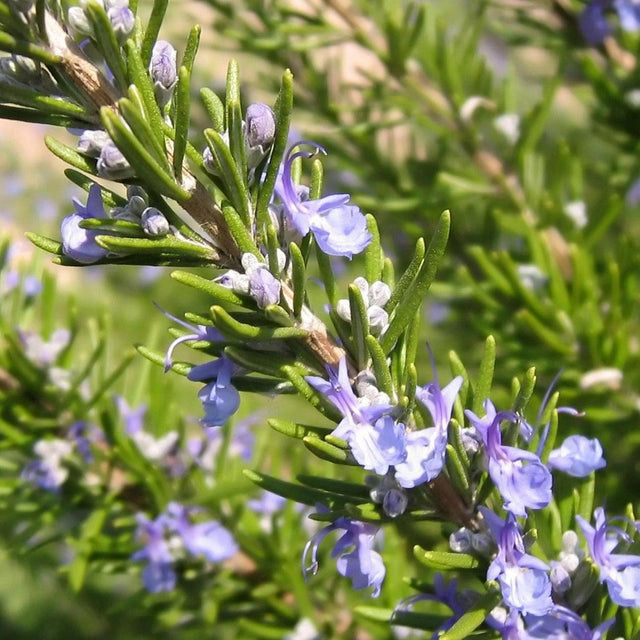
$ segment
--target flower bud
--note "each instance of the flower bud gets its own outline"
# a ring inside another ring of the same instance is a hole
[[[265,104],[261,103],[254,103],[248,106],[246,113],[246,134],[249,147],[269,147],[273,142],[275,134],[275,116],[271,108]]]
[[[127,39],[134,29],[135,23],[135,16],[128,6],[123,6],[121,7],[115,7],[111,8],[107,11],[107,15],[114,31],[117,40],[121,44]]]
[[[124,156],[113,141],[109,140],[102,149],[97,164],[98,174],[102,177],[115,180],[130,177],[134,175],[134,171]]]
[[[249,274],[249,293],[257,303],[260,308],[264,308],[270,305],[279,303],[280,298],[281,284],[265,266],[251,270]]]
[[[390,489],[384,496],[382,504],[384,513],[392,518],[398,517],[404,513],[408,504],[408,498],[406,492],[400,488],[395,489]]]
[[[69,9],[67,15],[67,23],[72,32],[75,35],[83,37],[93,37],[94,35],[93,27],[86,14],[83,8],[79,6],[75,6],[70,8]]]
[[[175,49],[169,42],[162,40],[158,40],[153,47],[149,70],[150,75],[154,86],[154,90],[157,102],[162,107],[166,105],[170,100],[175,86],[177,82],[177,75],[176,60],[177,54]]]
[[[83,154],[95,158],[100,157],[103,148],[110,140],[110,138],[106,131],[100,130],[92,130],[88,129],[81,134],[77,144],[77,150]]]
[[[385,331],[389,324],[389,320],[388,313],[383,309],[376,305],[372,305],[367,311],[367,315],[370,327],[370,331],[372,335],[377,336],[381,335]]]
[[[148,207],[143,212],[141,216],[141,221],[144,232],[148,235],[153,236],[163,236],[168,234],[170,230],[169,224],[165,216],[155,207]]]
[[[376,281],[369,286],[368,297],[370,305],[376,305],[382,307],[384,307],[391,297],[391,289],[387,284],[381,281]]]
[[[472,532],[466,528],[462,528],[449,535],[449,546],[452,551],[459,553],[468,553],[473,550],[472,543]]]

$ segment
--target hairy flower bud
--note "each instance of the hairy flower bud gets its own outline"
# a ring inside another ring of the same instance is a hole
[[[132,32],[135,25],[135,16],[128,6],[119,6],[108,9],[107,14],[117,39],[119,43],[123,43],[129,36]]]
[[[73,34],[82,37],[93,37],[94,33],[93,28],[83,8],[79,6],[70,7],[67,13],[67,23]]]
[[[248,106],[246,113],[246,136],[249,147],[268,147],[273,143],[276,125],[275,116],[272,110],[268,105],[261,103],[254,103]]]
[[[144,232],[148,235],[153,236],[163,236],[168,234],[170,230],[169,224],[165,216],[155,207],[148,207],[143,212],[141,216],[141,221]]]
[[[130,177],[134,175],[134,171],[124,156],[115,144],[110,139],[102,149],[97,164],[98,174],[102,177],[115,180]]]
[[[106,131],[100,130],[92,130],[88,129],[81,134],[77,144],[77,150],[83,154],[95,158],[99,158],[103,148],[110,140],[110,138]]]
[[[177,81],[177,75],[176,60],[177,54],[175,48],[168,42],[164,40],[158,40],[153,47],[149,68],[149,72],[154,86],[154,90],[157,102],[162,107],[166,105],[170,100]]]

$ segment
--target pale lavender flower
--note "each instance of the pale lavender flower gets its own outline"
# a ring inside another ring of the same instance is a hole
[[[238,547],[231,533],[217,521],[212,520],[193,524],[190,518],[191,514],[197,512],[197,510],[172,501],[167,507],[166,514],[168,524],[180,537],[188,553],[194,556],[203,556],[211,562],[222,562],[237,553]]]
[[[33,449],[37,459],[29,463],[22,472],[21,477],[25,480],[47,491],[58,492],[70,473],[63,463],[71,456],[73,449],[72,443],[58,438],[38,440]]]
[[[18,334],[24,348],[25,355],[33,364],[42,369],[46,369],[52,366],[57,360],[61,354],[69,344],[71,339],[71,332],[67,329],[57,329],[51,334],[50,338],[47,342],[38,334],[34,332],[18,330]]]
[[[498,547],[498,552],[487,572],[487,580],[497,580],[501,586],[502,596],[508,606],[519,611],[536,615],[543,615],[552,609],[553,603],[551,596],[552,587],[548,572],[549,568],[542,560],[526,553],[524,542],[514,515],[509,513],[505,522],[488,509],[480,507],[483,516],[489,527]]]
[[[168,42],[164,40],[157,40],[153,48],[150,62],[149,71],[154,86],[154,90],[157,102],[163,108],[170,100],[177,82],[177,72],[176,63],[177,53],[174,47]]]
[[[84,229],[79,226],[82,221],[90,218],[107,219],[103,204],[100,187],[94,183],[90,189],[86,206],[82,205],[78,199],[72,199],[76,212],[64,218],[61,224],[62,250],[64,254],[81,263],[88,264],[98,261],[107,255],[108,251],[95,243],[96,235],[108,235],[108,232]]]
[[[541,509],[551,502],[552,475],[536,454],[519,448],[501,445],[500,423],[505,420],[512,422],[522,422],[518,415],[510,411],[497,412],[491,400],[486,400],[484,404],[486,415],[481,419],[468,409],[465,413],[483,440],[491,479],[505,501],[504,508],[518,516],[526,516],[526,508]]]
[[[633,525],[637,530],[640,525],[636,522],[632,522],[625,518],[607,518],[603,509],[599,507],[594,510],[595,527],[591,525],[581,516],[576,515],[576,520],[586,540],[592,560],[600,569],[600,583],[606,582],[612,601],[624,607],[640,607],[640,556],[613,552],[620,544],[631,544],[632,537],[621,528],[610,523],[615,520],[619,520],[624,523]]]
[[[640,30],[640,4],[635,0],[613,0],[613,4],[619,18],[622,30],[631,32]]]
[[[130,435],[132,435],[144,430],[144,421],[147,408],[145,404],[143,404],[134,409],[130,407],[125,399],[121,396],[115,394],[114,400],[120,416],[124,423],[126,432]]]
[[[195,326],[178,318],[172,314],[161,308],[158,304],[154,303],[157,309],[167,317],[184,327],[192,332],[175,339],[169,346],[166,352],[164,364],[165,373],[171,368],[173,351],[179,344],[190,341],[201,341],[218,342],[223,340],[222,334],[215,328],[211,326],[199,325]],[[212,378],[216,376],[218,372],[212,371],[211,375],[203,377],[192,377],[203,373],[203,368],[194,367],[191,372],[190,380],[204,380],[208,377]],[[206,366],[210,367],[213,363],[208,363]]]
[[[84,421],[78,421],[69,426],[68,437],[74,444],[77,451],[83,459],[85,463],[93,463],[94,457],[92,450],[92,444],[102,438],[102,433],[99,428]]]
[[[355,254],[361,253],[373,239],[367,228],[366,218],[357,206],[348,204],[350,196],[346,194],[330,195],[319,199],[303,200],[293,181],[291,173],[294,160],[299,157],[311,158],[319,151],[325,153],[323,148],[313,142],[301,142],[290,148],[286,156],[282,171],[276,184],[276,193],[282,202],[288,223],[304,237],[311,231],[320,249],[327,254],[351,258]],[[299,151],[294,153],[293,150],[303,144],[312,147],[314,151]]]
[[[261,309],[271,305],[278,304],[280,299],[281,285],[280,281],[276,278],[273,275],[265,265],[253,269],[248,273],[249,279],[249,293]]]
[[[143,548],[134,553],[130,558],[135,561],[147,559],[148,563],[142,573],[142,578],[146,589],[150,592],[170,591],[174,589],[177,579],[173,566],[174,559],[169,542],[170,529],[166,516],[162,515],[154,520],[149,519],[146,515],[139,513],[136,517],[138,525],[135,538],[144,542]]]
[[[371,524],[351,520],[341,517],[315,534],[305,547],[303,554],[303,572],[305,576],[309,574],[316,575],[318,567],[317,554],[319,545],[329,533],[335,530],[341,530],[345,532],[336,543],[332,552],[332,557],[337,557],[337,569],[340,574],[351,579],[354,589],[373,587],[372,596],[377,597],[380,593],[386,570],[382,558],[374,549],[374,540],[378,528]],[[311,554],[310,563],[307,562],[309,552]]]
[[[307,376],[306,380],[313,387],[328,398],[338,409],[344,417],[333,432],[334,435],[347,441],[355,458],[365,469],[374,471],[380,475],[384,475],[391,465],[400,464],[405,458],[405,428],[403,424],[397,423],[388,415],[383,415],[391,410],[392,406],[388,404],[361,406],[351,387],[347,369],[346,358],[342,357],[338,365],[338,371],[328,366],[329,382],[317,376]]]
[[[526,634],[520,637],[530,640],[600,640],[604,634],[615,622],[615,618],[605,621],[593,629],[575,612],[561,605],[554,605],[550,612],[541,617],[526,615]]]
[[[447,606],[451,610],[452,614],[449,618],[436,629],[431,636],[431,640],[436,640],[441,636],[441,632],[445,631],[451,628],[456,621],[466,612],[471,604],[470,592],[458,593],[458,581],[454,578],[446,585],[442,574],[436,573],[433,579],[433,584],[434,594],[429,594],[421,593],[402,600],[395,608],[390,621],[391,626],[394,624],[394,615],[400,611],[410,611],[413,606],[419,602],[424,601],[432,601],[439,602]]]
[[[454,402],[463,383],[463,377],[457,376],[442,390],[436,381],[416,390],[416,398],[427,408],[433,419],[433,427],[406,433],[406,459],[395,466],[395,476],[400,485],[406,488],[411,488],[432,480],[440,474],[444,465],[447,440],[447,430],[453,409]]]
[[[581,435],[572,435],[565,439],[560,447],[551,451],[547,463],[548,467],[562,471],[574,477],[586,477],[591,473],[606,466],[606,462],[603,457],[602,447],[597,438],[589,439]]]

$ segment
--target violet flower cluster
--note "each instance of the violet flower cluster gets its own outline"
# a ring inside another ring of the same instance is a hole
[[[132,560],[148,562],[142,572],[142,579],[146,589],[151,592],[170,591],[176,586],[177,576],[174,566],[179,560],[186,558],[202,558],[213,563],[219,563],[232,557],[237,551],[238,547],[231,533],[216,520],[194,521],[194,517],[199,511],[172,501],[167,506],[166,510],[153,520],[140,512],[137,516],[138,526],[136,536],[138,540],[144,543],[143,547],[132,555]]]

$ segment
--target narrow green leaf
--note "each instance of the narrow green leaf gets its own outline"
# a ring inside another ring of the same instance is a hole
[[[168,6],[168,0],[154,0],[152,8],[142,42],[140,55],[144,68],[148,67],[151,59],[152,50],[157,38],[164,19],[165,14]]]
[[[378,388],[385,393],[392,399],[396,396],[389,368],[385,354],[380,346],[378,339],[369,334],[365,338],[367,347],[372,361],[374,374]]]
[[[2,101],[34,109],[44,114],[64,115],[79,120],[89,122],[93,121],[92,115],[85,108],[59,97],[45,95],[40,92],[5,82],[0,82],[0,93]]]
[[[202,30],[200,25],[194,25],[190,31],[185,49],[181,66],[185,67],[191,75],[196,55],[197,55]]]
[[[446,447],[446,467],[452,483],[459,493],[465,495],[469,493],[470,488],[470,484],[467,470],[454,447],[450,443]]]
[[[590,521],[594,509],[595,493],[595,473],[591,472],[586,478],[582,478],[578,480],[578,504],[576,510],[576,515],[582,516],[586,521]]]
[[[440,218],[426,253],[424,260],[416,277],[402,297],[397,307],[387,330],[381,338],[380,342],[384,352],[388,354],[409,323],[413,321],[415,313],[431,285],[445,250],[448,239],[450,227],[450,211],[444,211]]]
[[[368,502],[370,499],[370,489],[363,485],[325,477],[301,474],[297,476],[298,481],[308,486],[333,493],[338,493],[355,500]]]
[[[338,464],[357,464],[348,452],[333,445],[326,441],[314,436],[310,435],[302,439],[307,449],[320,458]]]
[[[156,135],[159,145],[164,148],[164,119],[155,97],[154,88],[148,72],[148,68],[149,62],[144,63],[141,55],[141,51],[133,40],[129,38],[124,46],[127,62],[130,84],[135,85],[143,100],[145,107],[146,118],[152,131]]]
[[[367,368],[368,358],[368,350],[366,344],[366,338],[369,334],[369,326],[366,307],[360,289],[354,284],[350,284],[348,288],[348,293],[350,309],[352,334],[355,354],[355,358],[358,371],[362,371]]]
[[[29,241],[33,243],[37,247],[49,253],[61,256],[63,255],[62,245],[63,244],[57,241],[33,232],[26,232],[25,235]]]
[[[156,238],[127,238],[104,235],[95,237],[95,241],[99,246],[116,253],[130,253],[165,256],[170,255],[175,255],[179,257],[187,257],[209,259],[214,260],[216,255],[210,247],[189,242],[172,235]]]
[[[312,425],[306,425],[292,422],[280,419],[273,418],[266,421],[272,429],[289,437],[301,440],[308,436],[314,436],[319,438],[323,438],[332,431],[333,427],[323,427]]]
[[[181,66],[178,75],[178,81],[174,97],[176,107],[175,112],[174,126],[175,130],[174,138],[173,161],[173,168],[174,174],[180,182],[182,178],[183,161],[189,132],[190,118],[190,94],[191,74],[189,69],[185,66]]]
[[[245,469],[243,472],[247,478],[262,488],[266,490],[281,496],[309,506],[314,506],[319,502],[328,506],[331,502],[332,495],[326,492],[281,480],[256,471]]]
[[[87,193],[94,184],[101,188],[102,197],[104,205],[109,208],[116,207],[122,207],[126,205],[127,200],[121,196],[99,184],[88,176],[73,169],[65,169],[64,172],[65,177]]]
[[[210,88],[202,88],[200,91],[201,98],[213,125],[214,130],[219,134],[221,134],[225,131],[224,124],[224,105],[218,96]]]
[[[225,353],[231,360],[253,372],[278,378],[284,378],[280,367],[291,364],[291,357],[284,354],[279,354],[271,352],[260,352],[238,346],[226,346]]]
[[[275,137],[271,153],[266,168],[265,178],[259,189],[256,207],[256,215],[258,224],[261,229],[269,222],[268,207],[271,200],[279,168],[285,153],[293,103],[293,75],[288,69],[283,75],[280,91],[275,105],[276,129]]]
[[[60,61],[59,57],[47,50],[29,42],[17,39],[4,32],[0,32],[0,50],[25,56],[49,65],[57,65]]]
[[[483,410],[483,403],[490,395],[493,379],[495,365],[496,349],[495,337],[489,335],[485,342],[485,348],[479,369],[477,381],[474,388],[474,392],[472,408],[473,412],[479,415]]]
[[[365,264],[365,276],[370,285],[371,284],[381,279],[382,270],[383,252],[381,245],[379,229],[375,217],[370,214],[366,214],[367,223],[367,227],[372,236],[372,240],[365,250],[364,254]]]
[[[87,128],[87,121],[80,120],[69,116],[49,113],[44,113],[35,109],[10,106],[0,105],[0,119],[52,125],[52,126],[81,129]]]
[[[446,631],[440,636],[440,640],[466,640],[471,637],[472,632],[482,624],[489,614],[499,603],[501,599],[501,595],[496,592],[490,592],[480,598],[480,599],[471,609],[460,618]]]
[[[248,194],[228,145],[219,133],[212,129],[205,129],[204,134],[205,138],[212,153],[220,177],[226,189],[225,195],[226,195],[240,217],[247,230],[251,225]]]
[[[220,306],[225,307],[228,305],[233,305],[243,307],[247,304],[247,300],[239,296],[228,288],[221,285],[216,282],[190,272],[180,271],[175,271],[171,273],[171,277],[181,283],[204,292],[213,297],[216,303]]]
[[[331,265],[331,258],[326,254],[316,245],[315,248],[315,253],[321,280],[324,285],[327,298],[334,310],[338,300],[335,278]]]
[[[423,263],[424,257],[426,250],[425,242],[423,238],[419,238],[416,243],[413,257],[409,265],[393,290],[390,299],[385,307],[389,314],[392,312],[405,294],[410,285],[414,282],[418,274]]]
[[[125,60],[121,54],[120,47],[113,28],[104,8],[94,0],[90,0],[84,7],[85,14],[89,20],[91,24],[96,37],[91,39],[102,54],[109,69],[113,75],[116,84],[120,91],[124,93],[128,87],[127,76],[127,71]]]
[[[80,170],[96,176],[96,170],[95,161],[88,158],[50,136],[45,136],[45,144],[50,151],[65,162]]]
[[[238,213],[235,207],[223,205],[222,210],[225,221],[231,234],[242,253],[251,253],[262,261],[263,257],[259,250],[251,233],[243,218]]]
[[[291,260],[292,276],[292,285],[294,294],[293,305],[293,314],[295,318],[299,319],[305,299],[306,283],[306,269],[304,259],[300,250],[296,243],[292,242],[289,245],[289,251]]]
[[[306,330],[293,327],[279,327],[275,328],[267,327],[257,327],[243,323],[235,319],[226,311],[222,307],[216,306],[212,306],[211,313],[216,327],[225,335],[243,340],[256,341],[267,341],[296,338],[301,339],[307,337],[308,333]]]
[[[477,558],[469,554],[461,553],[434,551],[426,550],[419,546],[415,546],[413,550],[415,558],[428,567],[438,570],[471,569],[477,568],[480,564]]]
[[[174,199],[179,202],[185,202],[191,197],[189,193],[178,186],[171,175],[167,174],[129,129],[111,109],[104,107],[101,111],[103,124],[112,139],[129,162],[135,169],[137,175],[155,190]]]
[[[152,156],[165,173],[170,174],[171,168],[167,159],[166,152],[164,145],[159,142],[157,137],[153,132],[150,125],[131,100],[124,98],[118,102],[119,109],[122,114],[132,133],[142,145]],[[130,87],[130,94],[134,94],[136,102],[142,99],[134,86]]]
[[[286,366],[281,369],[287,378],[296,388],[300,396],[307,402],[330,419],[339,422],[342,420],[343,416],[331,402],[322,394],[313,389],[295,367],[291,366]]]

